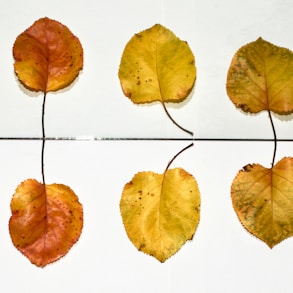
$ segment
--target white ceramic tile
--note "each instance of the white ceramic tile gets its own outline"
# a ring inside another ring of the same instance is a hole
[[[162,0],[140,1],[129,0],[121,1],[60,1],[12,0],[0,2],[0,83],[1,87],[0,104],[0,137],[33,137],[41,135],[40,118],[42,97],[33,95],[23,90],[16,79],[13,70],[12,46],[16,37],[36,20],[45,16],[58,20],[70,28],[73,33],[79,37],[84,49],[84,69],[75,83],[67,89],[57,93],[48,95],[46,110],[46,132],[48,136],[61,137],[189,137],[170,122],[159,104],[139,106],[133,104],[123,95],[117,75],[121,55],[126,44],[133,35],[157,23],[161,23],[170,29],[179,37],[188,42],[196,58],[198,76],[195,88],[187,102],[177,106],[172,105],[168,107],[175,120],[180,124],[193,131],[196,137],[255,138],[271,138],[272,134],[266,112],[255,116],[246,115],[237,110],[227,97],[225,87],[227,70],[233,55],[242,45],[255,40],[260,36],[277,45],[293,49],[293,40],[291,36],[293,4],[290,0],[209,1],[203,0],[189,1]],[[291,115],[285,122],[276,117],[275,121],[279,138],[292,138],[293,123]]]
[[[75,191],[84,207],[84,228],[79,240],[64,258],[42,269],[35,267],[19,252],[12,245],[8,231],[8,221],[10,216],[9,203],[16,187],[23,179],[34,178],[40,181],[40,143],[35,141],[0,141],[0,192],[1,196],[0,213],[0,234],[1,260],[0,264],[1,288],[10,288],[10,292],[37,293],[41,287],[43,293],[56,292],[155,292],[204,292],[241,293],[250,292],[252,287],[254,292],[279,292],[288,293],[292,291],[291,283],[293,239],[289,239],[270,249],[263,243],[245,231],[233,210],[230,198],[230,186],[238,171],[246,164],[256,162],[269,168],[272,156],[272,144],[267,142],[198,142],[179,156],[170,167],[182,167],[196,178],[201,194],[201,219],[193,240],[186,243],[179,252],[163,264],[137,250],[128,239],[124,230],[119,210],[119,203],[123,187],[139,171],[163,172],[167,163],[179,150],[185,146],[185,142],[151,142],[147,141],[123,142],[110,141],[96,142],[49,141],[46,145],[45,166],[47,184],[55,182],[68,185]],[[292,151],[289,143],[279,143],[277,159],[290,155]]]

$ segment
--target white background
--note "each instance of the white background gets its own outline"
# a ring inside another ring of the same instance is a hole
[[[159,104],[139,106],[132,104],[122,93],[117,75],[121,55],[128,40],[136,33],[160,23],[172,30],[178,37],[188,42],[196,58],[198,76],[195,88],[187,102],[168,108],[176,121],[194,132],[196,138],[272,138],[272,130],[266,113],[247,115],[236,109],[227,96],[225,90],[226,76],[233,54],[242,46],[260,37],[279,46],[293,49],[292,27],[293,5],[291,0],[249,0],[245,1],[225,0],[180,0],[69,1],[11,0],[0,2],[0,138],[41,137],[41,95],[31,94],[20,86],[13,72],[12,46],[16,37],[38,19],[47,16],[63,23],[80,39],[84,49],[84,69],[75,83],[66,90],[48,94],[46,110],[46,134],[51,137],[75,137],[76,141],[47,141],[45,152],[46,182],[67,184],[75,191],[84,207],[84,229],[79,241],[63,259],[42,269],[35,267],[12,246],[8,230],[11,198],[18,184],[29,177],[41,180],[40,167],[41,141],[1,139],[0,151],[0,290],[7,292],[215,292],[267,292],[292,292],[293,252],[293,240],[289,239],[271,249],[243,229],[233,210],[230,198],[230,186],[237,173],[244,165],[256,162],[270,168],[273,148],[273,142],[223,142],[200,141],[176,159],[172,167],[180,166],[195,176],[201,192],[201,221],[193,240],[185,244],[178,253],[162,264],[153,258],[137,251],[126,236],[119,212],[119,203],[123,186],[139,171],[163,172],[167,163],[189,141],[91,141],[92,138],[189,138],[170,122]],[[292,116],[281,118],[273,115],[278,138],[292,138],[293,123]],[[276,160],[293,155],[292,143],[279,142]]]

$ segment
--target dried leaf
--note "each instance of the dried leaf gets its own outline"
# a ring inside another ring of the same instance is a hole
[[[123,53],[119,70],[119,77],[124,94],[137,104],[144,103],[149,103],[157,101],[162,102],[181,102],[188,96],[194,85],[196,74],[195,60],[192,52],[186,42],[181,40],[175,36],[173,32],[158,24],[150,28],[134,35],[127,44]]]
[[[35,265],[42,267],[57,260],[66,254],[75,242],[79,239],[83,225],[83,211],[82,206],[79,202],[77,197],[69,187],[59,184],[44,185],[32,179],[28,179],[20,184],[17,188],[11,202],[11,207],[12,215],[10,219],[9,226],[10,233],[14,246],[20,251]]]
[[[246,112],[256,113],[265,110],[270,110],[279,114],[288,114],[293,112],[293,54],[290,50],[276,46],[260,38],[255,41],[248,44],[239,49],[233,58],[228,72],[227,81],[227,93],[231,100],[236,106]]]
[[[71,84],[78,75],[83,66],[83,50],[80,42],[78,38],[72,34],[70,30],[65,26],[58,22],[45,17],[38,20],[30,27],[17,37],[13,47],[13,55],[15,59],[14,69],[20,81],[30,90],[46,92],[59,90]]]
[[[293,158],[283,158],[272,168],[266,168],[258,164],[248,165],[243,168],[238,174],[234,180],[231,189],[231,193],[233,205],[239,219],[245,228],[252,234],[266,243],[271,248],[283,240],[293,235]]]
[[[194,177],[181,168],[169,169],[163,174],[158,174],[151,172],[141,172],[135,175],[133,179],[125,185],[120,202],[120,209],[125,229],[129,238],[137,249],[153,256],[161,262],[163,262],[179,250],[186,241],[192,239],[198,225],[200,216],[200,195],[198,187]]]

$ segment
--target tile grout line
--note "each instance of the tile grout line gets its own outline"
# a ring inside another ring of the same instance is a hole
[[[204,138],[175,138],[145,137],[139,137],[141,138],[133,137],[98,137],[90,136],[88,137],[46,137],[46,141],[208,141],[231,142],[272,142],[275,140],[271,138],[208,138],[210,137]],[[0,137],[0,141],[17,141],[15,140],[24,141],[35,141],[42,140],[42,137]],[[278,142],[293,142],[293,138],[289,139],[277,139]]]

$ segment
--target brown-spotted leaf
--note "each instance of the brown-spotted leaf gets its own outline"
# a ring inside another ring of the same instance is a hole
[[[227,93],[231,100],[236,106],[246,112],[256,113],[265,110],[269,110],[279,114],[288,114],[293,112],[293,53],[288,49],[276,46],[260,38],[244,46],[237,51],[233,58],[228,72],[226,85]]]
[[[119,71],[119,77],[124,94],[137,104],[144,103],[149,103],[157,101],[162,103],[167,102],[181,102],[186,98],[193,88],[196,76],[196,69],[194,56],[187,43],[179,39],[173,32],[159,24],[157,24],[152,27],[134,35],[127,44],[122,55]]]
[[[169,169],[163,174],[159,174],[152,172],[141,172],[136,174],[130,182],[125,185],[120,202],[120,209],[125,229],[129,238],[138,250],[150,255],[163,262],[179,250],[186,241],[192,239],[198,225],[200,216],[200,193],[196,182],[193,176],[181,168]]]
[[[15,247],[25,255],[31,262],[37,266],[42,267],[57,260],[66,254],[75,242],[79,239],[83,225],[83,208],[74,192],[67,186],[59,184],[44,185],[32,179],[28,179],[20,184],[17,188],[11,202],[11,209],[12,215],[9,222],[9,228],[12,241]]]
[[[30,90],[46,92],[59,90],[71,84],[78,75],[83,66],[83,51],[82,46],[78,38],[72,34],[68,28],[62,24],[46,17],[38,20],[30,27],[18,36],[15,41],[13,48],[13,55],[15,60],[14,69],[20,81]]]
[[[293,235],[293,158],[284,158],[271,168],[266,168],[258,164],[248,165],[243,168],[234,179],[231,189],[232,202],[235,211],[242,225],[252,234],[266,243],[271,249],[283,240]]]

